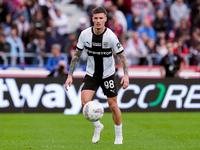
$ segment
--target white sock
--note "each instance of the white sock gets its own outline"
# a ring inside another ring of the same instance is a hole
[[[94,122],[91,123],[93,124],[95,128],[100,126],[100,121],[98,120]]]
[[[122,124],[120,125],[115,125],[115,136],[122,136]]]

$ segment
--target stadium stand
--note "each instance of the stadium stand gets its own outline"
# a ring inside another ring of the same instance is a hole
[[[184,78],[199,78],[200,53],[195,46],[200,39],[200,17],[199,12],[200,0],[117,0],[95,0],[91,1],[87,0],[0,0],[0,57],[0,77],[45,77],[50,73],[46,66],[48,58],[54,56],[51,52],[51,45],[56,43],[62,45],[61,52],[62,56],[68,57],[68,69],[69,67],[70,59],[73,54],[78,37],[81,31],[88,27],[93,25],[91,19],[91,10],[96,6],[102,6],[106,8],[108,12],[108,20],[106,25],[111,28],[118,37],[128,54],[131,54],[132,48],[126,48],[132,39],[134,32],[138,32],[140,40],[142,40],[147,51],[147,55],[145,57],[141,55],[136,56],[143,59],[143,63],[133,63],[134,59],[129,59],[130,63],[130,76],[134,78],[143,77],[159,78],[159,61],[165,53],[165,43],[161,45],[160,39],[169,40],[173,42],[174,46],[174,52],[179,54],[185,63],[185,67],[180,76]],[[88,54],[83,54],[83,58],[75,72],[75,77],[82,77],[85,73],[85,60]],[[23,48],[21,48],[14,39],[12,43],[10,40],[12,39],[11,30],[17,30],[17,39],[23,41]],[[5,46],[5,42],[12,44],[9,52]],[[117,66],[119,76],[122,75],[122,70]],[[183,12],[176,12],[180,7]],[[30,61],[30,59],[37,59],[37,61]],[[63,17],[58,16],[59,11]],[[3,41],[3,37],[6,37],[6,41]],[[45,39],[41,43],[39,39]],[[118,61],[115,62],[120,65]],[[35,43],[35,48],[33,48]]]

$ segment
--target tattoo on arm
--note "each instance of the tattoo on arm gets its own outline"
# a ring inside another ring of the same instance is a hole
[[[70,69],[68,74],[71,75],[73,75],[73,73],[80,59],[80,58],[82,51],[81,51],[77,49],[76,50],[73,57],[72,58],[70,65]]]
[[[128,62],[126,56],[124,52],[121,53],[117,55],[121,58],[119,59],[121,59],[124,72],[124,75],[128,75],[128,68],[129,70],[128,66]]]

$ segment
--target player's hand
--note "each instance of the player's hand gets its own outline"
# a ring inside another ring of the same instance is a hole
[[[129,85],[129,76],[128,75],[124,75],[124,76],[121,80],[121,84],[123,84],[123,89],[126,89]]]
[[[65,83],[65,88],[68,92],[68,84],[69,86],[70,87],[73,81],[72,76],[68,75],[68,77]]]

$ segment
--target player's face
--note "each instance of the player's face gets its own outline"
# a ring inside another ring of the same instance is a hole
[[[105,14],[103,13],[99,13],[97,14],[93,14],[93,18],[92,18],[94,25],[94,26],[96,29],[100,29],[104,27],[105,25],[106,20],[107,22],[107,18]]]

